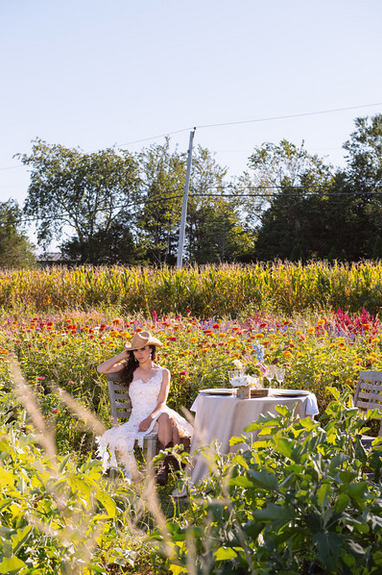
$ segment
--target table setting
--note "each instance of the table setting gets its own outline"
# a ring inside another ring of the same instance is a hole
[[[250,370],[238,359],[233,360],[233,369],[229,369],[227,374],[230,387],[201,389],[198,394],[190,409],[195,412],[194,435],[191,446],[191,454],[204,445],[209,445],[214,441],[218,441],[222,453],[239,450],[243,445],[230,446],[230,438],[242,436],[245,427],[250,423],[257,420],[260,416],[269,413],[276,414],[278,405],[282,405],[292,409],[296,417],[304,418],[309,417],[314,418],[319,412],[315,394],[307,390],[299,390],[282,387],[287,377],[286,368],[282,365],[264,365],[263,360],[263,345],[254,346],[257,361],[250,366]],[[196,484],[208,473],[208,463],[202,455],[197,455],[194,459],[191,474],[191,481]]]

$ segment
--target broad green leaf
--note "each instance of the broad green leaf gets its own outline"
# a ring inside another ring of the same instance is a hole
[[[322,532],[314,534],[313,543],[317,546],[318,552],[317,554],[319,558],[329,571],[335,572],[339,560],[342,554],[343,539],[335,533],[331,532]]]
[[[32,533],[33,527],[29,525],[22,529],[19,529],[16,534],[12,536],[13,550],[14,554],[16,555],[19,551],[20,549],[28,539]]]
[[[231,548],[224,547],[220,547],[214,554],[216,560],[219,561],[224,561],[233,559],[237,557],[237,553]]]
[[[341,493],[338,497],[335,506],[335,511],[338,513],[342,513],[346,508],[349,504],[351,500],[349,496],[345,493]]]
[[[116,506],[115,502],[109,494],[104,491],[100,490],[98,490],[97,495],[97,499],[98,501],[106,511],[108,516],[112,518],[115,517],[116,511]]]
[[[181,566],[173,564],[170,564],[170,570],[172,574],[173,575],[179,575],[186,574],[185,568],[184,568]]]
[[[253,513],[253,517],[258,520],[265,523],[271,523],[272,527],[276,532],[282,528],[282,527],[295,519],[295,515],[294,511],[292,507],[288,506],[275,505],[274,503],[269,503],[264,509],[254,510]]]
[[[14,573],[18,573],[22,568],[27,567],[25,563],[15,556],[14,556],[10,558],[4,556],[0,564],[0,573],[6,575],[11,575]]]
[[[328,501],[331,489],[331,487],[329,483],[324,483],[318,488],[317,493],[317,500],[320,507],[322,507],[326,505]]]
[[[368,486],[366,482],[362,482],[358,483],[351,483],[348,487],[348,491],[349,495],[353,500],[355,502],[361,504],[364,500],[369,498],[370,497],[368,493]]]
[[[275,447],[277,451],[286,457],[291,458],[291,457],[296,445],[295,441],[292,441],[286,438],[282,437],[274,437],[273,442],[274,440]]]
[[[0,467],[0,485],[2,489],[3,489],[8,486],[9,486],[13,487],[15,482],[16,477],[15,476],[13,471],[11,470],[4,469],[3,467]]]
[[[238,476],[230,479],[228,484],[231,486],[235,486],[249,488],[253,488],[254,486],[254,482],[246,476]]]
[[[247,474],[251,480],[254,486],[267,490],[273,490],[278,489],[279,486],[277,478],[274,473],[270,473],[266,470],[256,471],[250,468]]]

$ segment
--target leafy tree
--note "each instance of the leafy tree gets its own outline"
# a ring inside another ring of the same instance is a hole
[[[276,258],[287,259],[300,259],[313,257],[322,252],[321,239],[323,235],[323,222],[319,215],[325,202],[327,192],[332,182],[331,166],[325,165],[317,155],[310,156],[303,145],[299,148],[283,139],[279,145],[265,144],[256,150],[249,159],[249,166],[254,172],[252,178],[254,193],[254,211],[251,207],[251,196],[247,203],[248,217],[253,219],[257,216],[261,222],[256,245],[256,259],[267,260]],[[257,195],[260,185],[260,199]]]
[[[21,268],[34,266],[36,263],[36,257],[34,252],[34,248],[23,231],[21,223],[22,215],[17,203],[13,200],[9,200],[0,204],[0,267]]]
[[[96,259],[97,265],[108,265],[121,264],[132,265],[144,262],[145,251],[134,239],[133,233],[130,231],[131,219],[120,217],[112,222],[107,232],[101,231],[96,232],[88,242],[81,244],[77,238],[70,239],[63,243],[61,247],[63,253],[68,256],[69,261],[76,263],[77,261],[90,262]]]
[[[141,204],[137,211],[137,225],[139,240],[149,261],[159,265],[164,264],[172,265],[176,262],[180,221],[186,169],[186,162],[185,155],[176,151],[170,152],[170,141],[168,137],[162,146],[155,144],[148,148],[144,148],[137,156],[140,178],[140,198]]]
[[[199,146],[194,152],[193,156],[187,212],[185,240],[185,259],[190,262],[209,263],[237,259],[246,253],[249,241],[241,225],[237,202],[225,195],[229,185],[224,181],[228,169],[220,167],[208,150]],[[170,139],[166,139],[165,145],[153,145],[141,152],[138,156],[140,170],[141,192],[140,197],[145,200],[143,206],[138,212],[137,223],[140,242],[145,249],[147,258],[153,263],[175,265],[177,256],[182,205],[186,172],[186,155],[177,151],[170,152]]]
[[[317,192],[323,182],[327,182],[330,178],[330,166],[325,165],[317,155],[310,155],[305,149],[303,141],[300,148],[284,139],[278,145],[271,143],[265,143],[260,147],[256,148],[248,160],[249,171],[244,172],[243,176],[238,181],[238,189],[248,195],[245,207],[248,217],[252,225],[260,223],[263,212],[269,207],[273,197],[277,195],[282,187],[289,187],[297,190],[301,189],[302,194],[307,193]]]
[[[30,184],[24,210],[25,214],[32,215],[38,219],[38,241],[46,247],[54,237],[62,240],[63,231],[69,228],[74,231],[70,249],[77,254],[81,262],[97,263],[99,255],[95,247],[101,245],[100,238],[110,233],[120,217],[126,218],[129,213],[133,223],[135,203],[138,198],[139,183],[137,162],[128,152],[109,149],[89,154],[84,153],[78,149],[69,149],[59,145],[50,145],[38,138],[34,143],[31,155],[18,155],[24,165],[32,167]]]
[[[199,146],[193,159],[186,231],[186,253],[188,261],[200,264],[213,263],[245,259],[247,253],[253,250],[253,239],[243,225],[240,200],[235,195],[236,189],[226,182],[227,168],[220,166],[214,159],[208,149]]]
[[[347,152],[347,168],[346,172],[350,183],[352,183],[357,190],[363,193],[376,193],[380,194],[382,191],[382,113],[370,118],[367,117],[355,119],[356,130],[351,134],[350,139],[342,146]],[[375,201],[381,202],[382,198],[379,196]]]

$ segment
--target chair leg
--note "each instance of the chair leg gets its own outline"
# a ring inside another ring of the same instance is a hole
[[[156,454],[157,446],[157,437],[155,436],[153,437],[146,437],[144,441],[144,447],[146,462],[148,462],[152,461]]]

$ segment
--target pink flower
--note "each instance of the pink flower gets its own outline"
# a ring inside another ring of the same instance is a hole
[[[37,380],[41,381],[46,379],[45,378],[44,376],[40,376],[36,378],[38,379]]]
[[[76,383],[74,381],[70,380],[68,382],[69,385],[73,385]]]
[[[52,409],[53,413],[57,414],[59,412],[58,408],[54,408]]]

